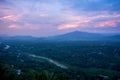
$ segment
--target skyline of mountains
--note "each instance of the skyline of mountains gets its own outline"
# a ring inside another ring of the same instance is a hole
[[[110,35],[112,34],[104,34],[94,33],[84,32],[78,31],[74,31],[72,32],[71,32],[59,35],[46,37],[40,37],[26,36],[14,36],[0,35],[0,38],[6,40],[33,40],[48,41],[101,41],[105,40],[116,41],[120,41],[120,34]]]

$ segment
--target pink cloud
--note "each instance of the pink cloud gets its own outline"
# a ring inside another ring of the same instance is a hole
[[[79,17],[72,17],[74,16],[70,17],[67,19],[69,21],[66,23],[62,24],[58,26],[58,30],[70,29],[74,29],[80,27],[84,27],[88,25],[88,24],[92,22],[93,21],[81,16]]]
[[[116,27],[119,22],[120,24],[120,20],[108,20],[110,21],[99,22],[98,26],[101,27]]]
[[[119,18],[120,16],[119,14],[98,14],[100,15],[92,16],[87,17],[92,20],[101,19],[108,19]]]
[[[19,15],[10,15],[2,17],[3,20],[8,21],[16,22],[19,21],[21,16]]]
[[[64,24],[59,26],[58,29],[59,30],[68,29],[75,28],[76,28],[80,25],[77,23],[72,23],[68,24]]]
[[[120,17],[120,15],[118,14],[98,14],[100,15],[96,15],[92,16],[94,15],[89,16],[85,15],[87,16],[74,16],[76,15],[72,16],[73,15],[69,16],[69,15],[66,17],[64,18],[66,19],[62,19],[66,21],[66,23],[62,24],[61,23],[58,27],[58,30],[70,29],[73,28],[71,29],[78,28],[82,28],[80,29],[84,28],[101,27],[101,28],[108,27],[115,27],[119,24],[117,23],[120,23],[120,19],[119,21]]]
[[[17,24],[13,24],[7,27],[10,29],[20,29],[20,26],[16,25]]]

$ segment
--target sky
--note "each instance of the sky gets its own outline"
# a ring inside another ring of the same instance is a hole
[[[76,30],[88,32],[99,33],[120,33],[120,0],[0,0],[0,34],[5,34],[15,36],[15,35],[30,36],[38,36],[36,37],[50,36],[67,33],[67,32],[76,31]]]

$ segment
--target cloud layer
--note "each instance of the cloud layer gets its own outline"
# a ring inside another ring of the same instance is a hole
[[[119,28],[120,22],[120,1],[118,0],[0,0],[0,34],[17,35],[23,35],[42,36],[46,36],[55,35],[71,31],[78,30],[91,32],[106,33],[119,33],[120,31],[120,26]]]

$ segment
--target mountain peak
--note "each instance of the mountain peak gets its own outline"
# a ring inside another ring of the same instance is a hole
[[[72,33],[86,33],[81,31],[75,30],[77,31],[69,32]]]
[[[77,31],[73,31],[74,33],[78,33],[82,31],[75,30]]]
[[[81,35],[83,34],[86,35],[84,34],[88,35],[89,33],[88,32],[84,32],[76,30],[77,31],[70,32],[63,35],[71,35],[75,36],[76,35]]]
[[[104,36],[101,35],[96,33],[92,33],[79,31],[78,30],[76,31],[70,32],[65,34],[52,37],[52,39],[60,40],[65,41],[72,41],[85,40],[95,40],[102,39]]]
[[[70,32],[68,33],[75,34],[88,34],[88,32],[85,32],[77,30],[76,31]]]

